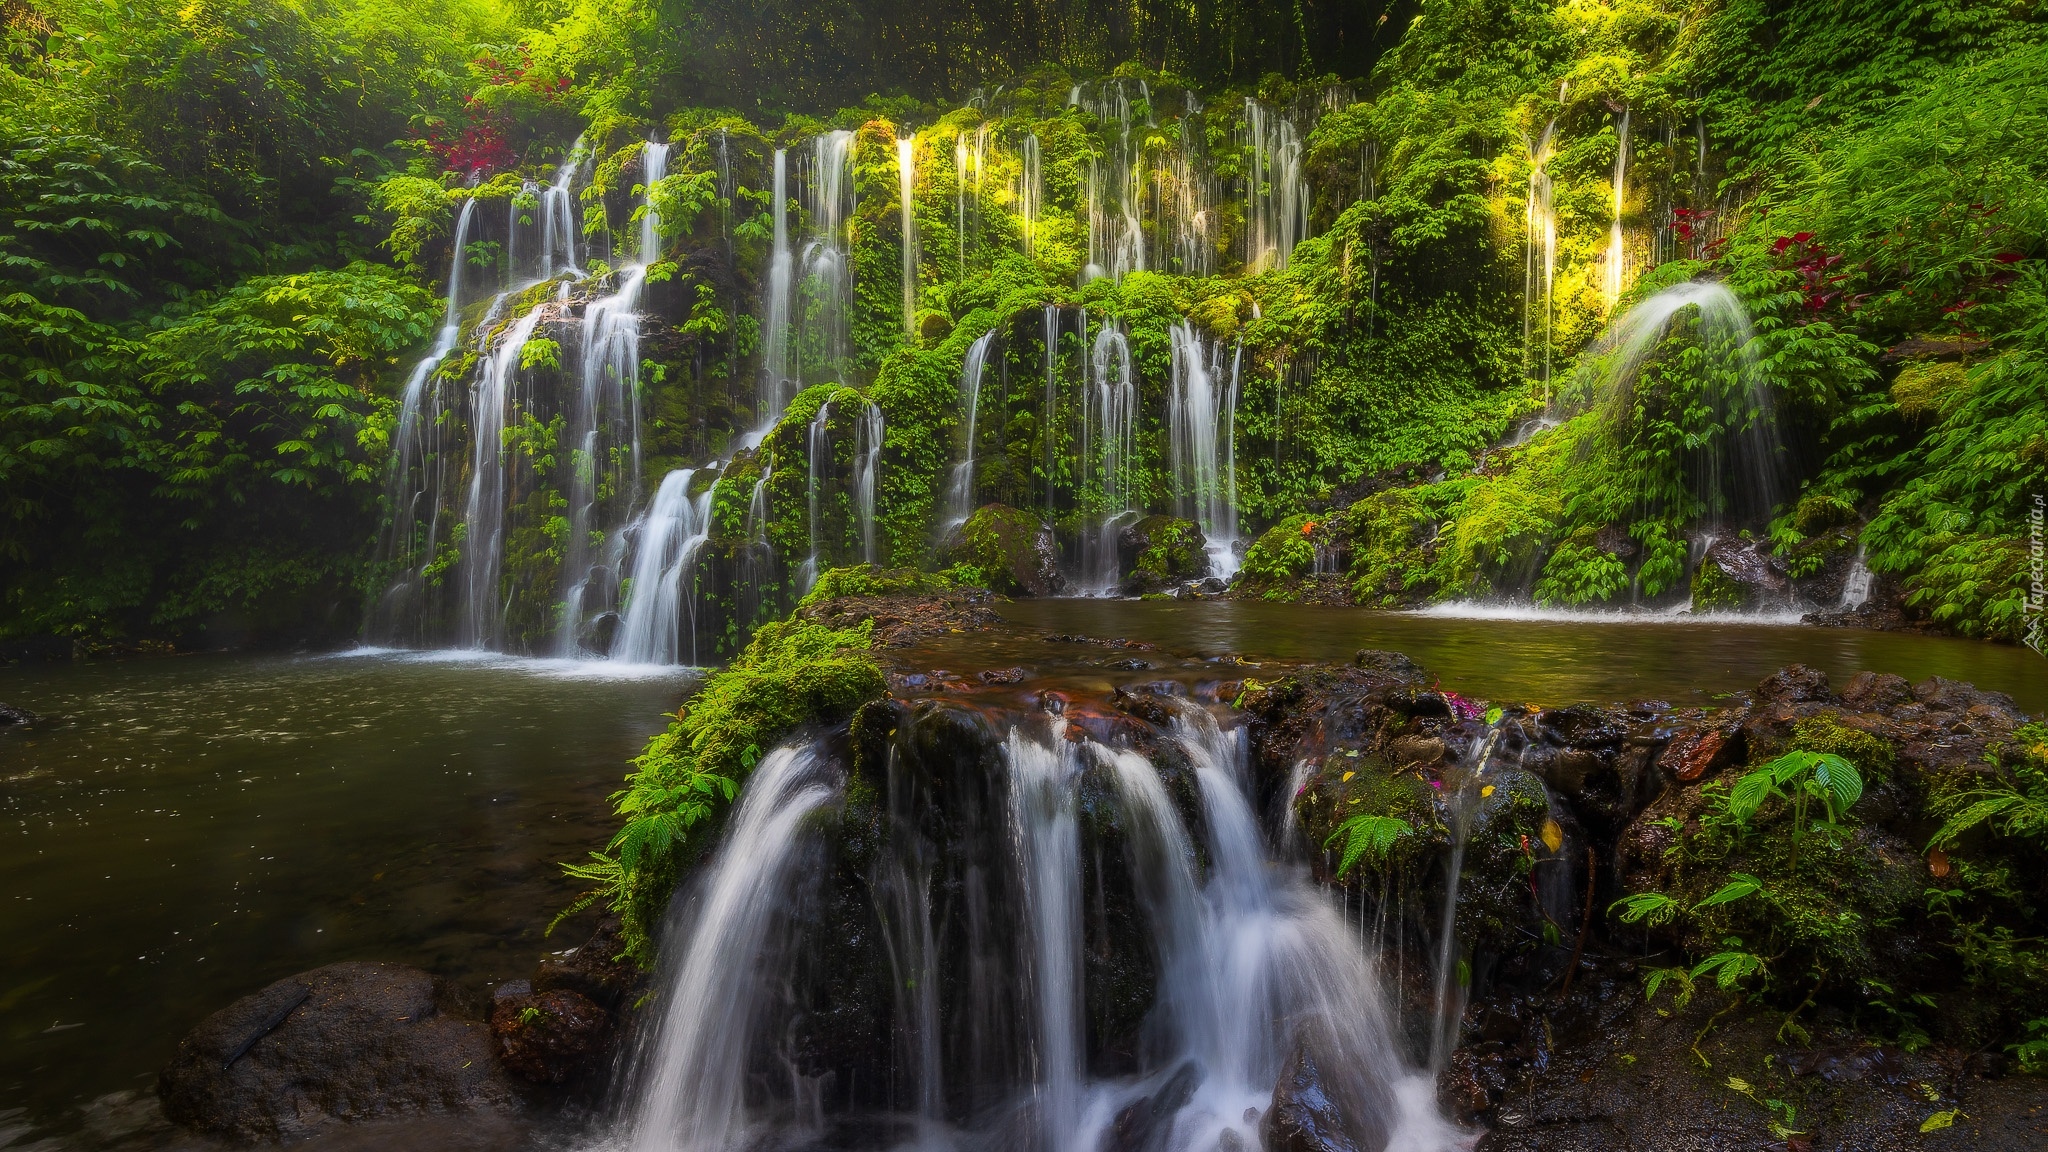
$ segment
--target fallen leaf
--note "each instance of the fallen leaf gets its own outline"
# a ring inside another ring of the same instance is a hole
[[[1553,853],[1558,852],[1563,843],[1564,836],[1563,829],[1554,819],[1546,817],[1541,829],[1541,838],[1546,847]]]

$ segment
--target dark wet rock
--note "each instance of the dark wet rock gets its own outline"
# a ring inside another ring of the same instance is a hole
[[[1206,539],[1195,522],[1154,514],[1120,530],[1117,541],[1122,591],[1133,595],[1162,591],[1187,581],[1203,579],[1211,574]]]
[[[1306,1046],[1297,1046],[1276,1084],[1273,1100],[1260,1125],[1263,1145],[1267,1152],[1361,1152],[1361,1147],[1349,1134],[1339,1105],[1326,1088],[1316,1062]]]
[[[1867,672],[1856,673],[1844,687],[1840,698],[1846,706],[1864,712],[1880,712],[1894,709],[1907,703],[1913,699],[1911,687],[1902,676]]]
[[[1783,561],[1770,554],[1764,541],[1752,539],[1724,538],[1714,541],[1694,572],[1691,589],[1693,609],[1702,611],[1756,607],[1787,603],[1792,584],[1784,572]]]
[[[25,726],[35,721],[36,717],[32,712],[0,702],[0,731],[15,727]]]
[[[1781,669],[1763,681],[1756,690],[1757,701],[1765,703],[1791,703],[1828,702],[1831,698],[1826,674],[1810,666],[1794,664]]]
[[[494,1059],[487,1027],[441,1013],[436,980],[426,972],[400,965],[347,961],[279,981],[210,1016],[185,1037],[158,1082],[165,1114],[177,1124],[236,1142],[277,1142],[302,1138],[329,1126],[408,1114],[464,1112],[510,1105],[513,1093]]]
[[[607,1047],[612,1017],[601,1006],[577,992],[559,988],[537,992],[524,981],[501,985],[494,997],[489,1022],[500,1062],[509,1073],[531,1083],[557,1085],[568,1083],[600,1069]]]
[[[640,977],[639,971],[630,961],[623,959],[625,948],[619,919],[608,915],[599,924],[590,940],[581,946],[545,956],[538,963],[531,984],[534,993],[545,993],[559,990],[573,992],[608,1010],[615,1010]]]
[[[1028,675],[1027,671],[1019,666],[1000,669],[989,669],[977,673],[977,679],[986,684],[1013,684],[1022,682]]]
[[[1678,781],[1690,783],[1698,780],[1734,761],[1739,745],[1721,730],[1709,728],[1684,734],[1668,743],[1657,761],[1658,765]]]
[[[1434,737],[1415,735],[1408,735],[1394,739],[1388,746],[1389,756],[1396,765],[1405,766],[1415,765],[1430,766],[1440,763],[1445,758],[1446,748],[1443,740]]]
[[[1065,589],[1065,577],[1060,573],[1053,528],[1035,515],[1003,504],[988,504],[975,511],[947,543],[946,558],[978,569],[990,590],[999,594],[1038,597],[1055,595]]]
[[[1134,1101],[1118,1112],[1100,1145],[1101,1152],[1163,1152],[1167,1148],[1175,1115],[1190,1099],[1203,1078],[1201,1067],[1189,1060],[1179,1066],[1157,1092]]]
[[[1425,670],[1411,658],[1403,653],[1370,649],[1361,649],[1354,656],[1353,663],[1355,667],[1399,678],[1419,680],[1425,676]]]

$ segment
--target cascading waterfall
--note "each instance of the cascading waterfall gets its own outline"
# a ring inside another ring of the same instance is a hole
[[[525,345],[546,310],[536,307],[508,328],[481,370],[475,394],[470,432],[472,444],[470,483],[462,524],[462,576],[458,644],[470,648],[489,648],[499,643],[502,620],[500,577],[502,566],[508,477],[508,455],[503,436]]]
[[[880,456],[883,447],[885,430],[883,414],[878,406],[871,403],[865,405],[856,429],[856,470],[854,495],[858,530],[861,542],[863,562],[873,565],[877,560],[877,548],[875,518]]]
[[[746,784],[724,840],[701,883],[680,892],[671,909],[662,953],[660,994],[654,1010],[655,1023],[637,1055],[628,1142],[632,1152],[723,1152],[739,1144],[746,1129],[745,1100],[749,1049],[774,984],[768,956],[773,927],[801,873],[812,816],[836,802],[841,786],[836,773],[809,746],[776,748],[764,757]]]
[[[802,271],[792,315],[803,320],[795,336],[798,354],[794,358],[802,382],[843,381],[851,356],[848,312],[853,290],[848,223],[853,219],[855,188],[851,173],[854,133],[840,129],[813,138],[810,162],[810,197],[806,207],[812,233],[802,255]]]
[[[1057,367],[1059,328],[1059,307],[1049,304],[1042,308],[1041,336],[1043,348],[1045,390],[1041,418],[1045,444],[1046,508],[1050,515],[1055,507],[1058,478],[1057,393]]]
[[[1024,141],[1022,157],[1022,185],[1019,198],[1023,225],[1023,242],[1026,255],[1035,255],[1035,241],[1043,198],[1043,182],[1039,140],[1035,134],[1029,134]]]
[[[1031,1121],[1036,1148],[1052,1152],[1085,1146],[1075,1141],[1081,1118],[1083,1067],[1081,893],[1075,786],[1080,766],[1072,745],[1065,738],[1065,722],[1054,717],[1050,742],[1039,743],[1013,727],[1004,750],[1011,778],[1010,837],[1016,860],[1030,950],[1027,959],[1031,1020]]]
[[[1245,104],[1247,172],[1245,198],[1246,243],[1245,264],[1253,270],[1286,269],[1295,245],[1308,235],[1309,189],[1302,169],[1303,143],[1293,122],[1249,97]]]
[[[578,137],[548,187],[542,191],[540,207],[542,230],[540,274],[544,277],[574,276],[580,271],[576,255],[576,219],[572,183],[586,156],[584,137]]]
[[[1431,1034],[1430,1068],[1435,1072],[1444,1069],[1457,1042],[1467,982],[1457,978],[1456,906],[1466,848],[1480,800],[1491,757],[1503,729],[1496,723],[1474,742],[1444,781],[1443,800],[1448,811],[1451,846],[1446,875],[1444,903],[1439,925],[1434,1001],[1436,1015]]]
[[[828,424],[830,401],[820,405],[808,428],[807,437],[808,474],[806,489],[809,554],[799,570],[798,587],[800,593],[807,592],[815,583],[820,573],[821,501],[821,469],[829,458],[829,433]]]
[[[1221,383],[1220,346],[1207,346],[1188,321],[1181,321],[1170,329],[1172,375],[1167,416],[1176,515],[1197,521],[1207,538],[1212,574],[1227,577],[1236,571],[1237,501],[1234,460],[1234,429],[1242,346],[1232,356],[1228,379]]]
[[[756,444],[771,430],[793,394],[790,349],[791,301],[794,285],[794,257],[791,247],[788,213],[788,160],[786,150],[776,149],[773,157],[772,200],[773,234],[762,329],[762,367],[753,440]]]
[[[913,136],[896,141],[898,163],[902,265],[903,320],[906,335],[914,339],[916,335],[916,283],[918,254],[914,214],[914,172],[916,143]]]
[[[964,523],[973,513],[975,490],[975,453],[979,404],[983,377],[988,353],[998,333],[992,329],[971,344],[966,355],[961,378],[962,403],[965,413],[965,432],[961,461],[953,467],[949,481],[947,530]]]
[[[1858,550],[1845,577],[1843,588],[1837,606],[1839,610],[1852,611],[1862,608],[1868,601],[1873,578],[1866,561],[1865,547],[1860,544]]]
[[[1626,173],[1630,142],[1630,111],[1625,107],[1620,111],[1617,126],[1617,151],[1612,181],[1613,211],[1604,271],[1606,301],[1610,311],[1618,304],[1626,280],[1626,254],[1622,221],[1626,188]]]
[[[698,469],[679,469],[666,474],[647,513],[635,527],[634,558],[623,618],[611,650],[612,660],[633,664],[676,664],[682,658],[681,635],[686,624],[689,635],[687,654],[691,663],[701,662],[698,643],[694,567],[710,531],[710,511],[716,481],[693,496],[690,490]]]
[[[1112,321],[1105,321],[1094,341],[1089,356],[1089,393],[1086,399],[1081,458],[1081,482],[1101,495],[1105,514],[1093,532],[1082,535],[1084,585],[1100,595],[1114,590],[1120,577],[1117,530],[1133,515],[1130,470],[1134,454],[1138,404],[1136,383],[1128,340]]]
[[[610,603],[592,603],[594,592],[609,599],[621,574],[592,562],[592,536],[601,530],[601,503],[607,499],[628,510],[639,501],[642,468],[639,420],[640,305],[649,265],[660,258],[659,217],[653,199],[655,185],[665,177],[669,146],[652,140],[643,146],[641,220],[634,261],[618,271],[615,290],[586,304],[570,435],[569,523],[561,578],[564,600],[555,646],[558,657],[573,657],[581,651],[583,631],[594,610],[608,608]]]

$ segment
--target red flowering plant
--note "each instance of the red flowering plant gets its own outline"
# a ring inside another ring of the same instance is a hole
[[[460,116],[431,122],[423,141],[445,169],[467,178],[480,177],[515,166],[519,153],[512,141],[518,132],[520,105],[548,105],[557,102],[570,86],[568,76],[548,78],[535,73],[529,48],[521,44],[510,61],[497,52],[483,51],[471,63],[471,72],[477,83],[477,90],[463,100]]]

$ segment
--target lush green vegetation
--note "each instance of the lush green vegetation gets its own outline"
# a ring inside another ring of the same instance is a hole
[[[1378,5],[1041,7],[849,5],[767,10],[721,2],[230,1],[174,7],[8,0],[0,117],[0,294],[1,643],[75,648],[351,633],[401,559],[439,581],[465,545],[443,534],[435,556],[373,556],[398,389],[432,336],[443,277],[510,275],[508,219],[533,221],[536,193],[580,135],[590,156],[575,207],[590,297],[637,229],[643,190],[660,210],[661,257],[649,271],[638,388],[645,475],[727,459],[698,590],[725,652],[797,599],[799,560],[856,561],[854,426],[870,403],[885,417],[873,551],[882,564],[938,567],[947,473],[965,445],[958,376],[969,344],[996,331],[977,427],[975,498],[1051,522],[1066,552],[1115,507],[1087,460],[1082,389],[1045,389],[1044,307],[1115,322],[1129,337],[1140,419],[1122,468],[1123,504],[1177,516],[1167,471],[1170,328],[1186,319],[1236,372],[1235,477],[1257,595],[1340,594],[1376,605],[1503,591],[1557,604],[1755,601],[1735,559],[1695,555],[1708,537],[1745,543],[1786,579],[1825,597],[1859,550],[1914,615],[1967,634],[2017,640],[2024,627],[2024,513],[2048,470],[2047,24],[2038,4],[1468,0]],[[794,349],[805,391],[757,449],[738,451],[756,412],[770,226],[769,157],[835,127],[854,131],[847,363],[813,343]],[[519,399],[502,449],[514,463],[502,591],[511,643],[532,645],[558,628],[569,493],[582,462],[553,408]],[[1312,225],[1283,268],[1246,259],[1249,98],[1300,127]],[[1731,289],[1754,324],[1745,359],[1688,308],[1626,373],[1598,336],[1609,319],[1664,288],[1705,277]],[[1089,280],[1089,171],[1127,155],[1147,203],[1148,271]],[[545,393],[570,378],[575,324],[550,316],[521,357],[521,383]],[[553,298],[549,287],[477,316],[437,375],[457,385],[476,375],[478,342]],[[902,317],[897,140],[916,161],[914,315]],[[1056,341],[1053,376],[1080,381],[1091,353],[1069,334]],[[647,139],[671,143],[667,178],[642,189]],[[1025,141],[1035,140],[1043,195],[1025,218]],[[1548,183],[1554,248],[1535,243],[1537,177]],[[810,468],[808,425],[823,409],[832,459]],[[1199,235],[1174,234],[1170,203],[1202,201]],[[1129,135],[1100,104],[1112,77],[1130,108]],[[453,253],[454,221],[467,205],[488,222]],[[1631,125],[1621,202],[1612,190],[1623,110]],[[596,499],[618,505],[635,491],[603,474]],[[1546,406],[1557,427],[1503,442]],[[765,478],[766,523],[750,520],[751,482]]]

